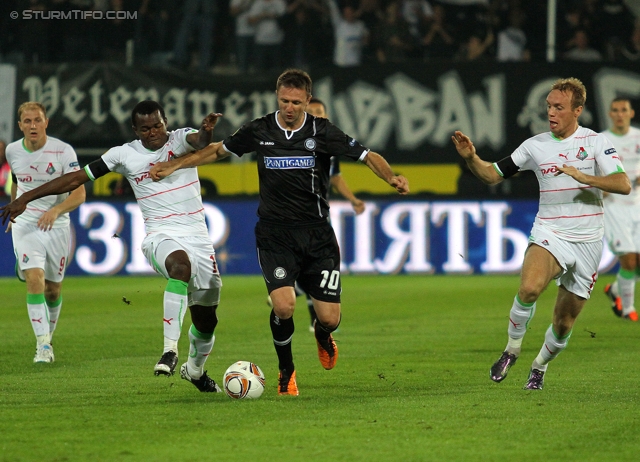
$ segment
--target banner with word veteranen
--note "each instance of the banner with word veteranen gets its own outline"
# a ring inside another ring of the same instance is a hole
[[[349,202],[331,202],[331,219],[341,250],[341,267],[344,272],[356,274],[425,274],[516,273],[520,270],[530,231],[538,206],[537,201],[428,201],[400,200],[396,201],[366,201],[366,211],[356,217]],[[145,233],[143,220],[136,202],[88,201],[71,213],[74,248],[67,275],[153,274],[140,249]],[[256,222],[257,200],[225,200],[205,203],[205,211],[211,239],[216,250],[216,257],[223,274],[260,274],[255,249],[254,227]],[[10,233],[0,233],[0,276],[13,276],[15,264]],[[605,248],[601,265],[602,272],[611,269],[615,263],[615,257]]]
[[[585,83],[588,91],[587,104],[580,121],[583,125],[601,131],[609,125],[607,114],[610,101],[617,96],[626,95],[640,107],[640,71],[633,65],[603,65],[566,62],[551,64],[508,63],[438,63],[361,67],[356,69],[320,68],[310,70],[314,83],[313,94],[327,103],[330,119],[346,133],[383,155],[393,164],[458,164],[458,158],[450,139],[452,132],[459,129],[469,135],[484,158],[493,161],[509,155],[525,138],[548,130],[545,99],[554,80],[561,77],[578,77]],[[222,139],[248,121],[277,109],[274,90],[277,74],[225,76],[191,73],[166,69],[121,66],[117,64],[64,64],[60,65],[18,66],[16,86],[16,106],[27,100],[42,101],[47,108],[50,119],[49,132],[69,143],[82,152],[82,148],[107,148],[130,141],[134,137],[130,121],[130,111],[139,100],[154,99],[164,105],[170,128],[189,126],[198,127],[203,117],[211,111],[225,114],[215,131],[215,139]]]

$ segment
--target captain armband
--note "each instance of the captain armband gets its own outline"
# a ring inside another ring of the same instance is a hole
[[[499,175],[505,179],[509,178],[519,172],[519,167],[516,165],[511,156],[508,156],[494,163],[493,162],[493,166]]]
[[[110,172],[108,167],[102,158],[94,161],[85,166],[84,169],[87,174],[92,181]]]

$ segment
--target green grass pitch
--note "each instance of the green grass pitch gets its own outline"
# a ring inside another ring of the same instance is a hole
[[[569,346],[549,367],[543,391],[522,391],[531,362],[540,348],[550,319],[556,288],[552,286],[543,294],[523,345],[521,357],[502,384],[490,382],[488,371],[505,346],[509,309],[518,286],[518,276],[343,276],[343,321],[335,337],[341,353],[335,370],[325,371],[318,362],[314,338],[307,328],[308,316],[304,302],[299,298],[293,344],[300,397],[279,397],[276,392],[277,363],[269,329],[265,287],[260,277],[226,276],[224,281],[215,346],[206,368],[218,383],[225,369],[236,360],[252,360],[264,370],[268,384],[261,399],[236,401],[223,394],[203,394],[178,376],[154,378],[152,370],[162,350],[162,295],[165,283],[161,277],[67,277],[63,286],[64,306],[54,340],[55,364],[32,364],[35,342],[25,309],[26,286],[13,279],[1,279],[0,461],[217,461],[221,460],[336,461],[634,461],[639,459],[640,372],[638,352],[640,325],[615,318],[601,289],[611,275],[602,276],[575,327]],[[186,359],[188,315],[180,344],[180,364]]]

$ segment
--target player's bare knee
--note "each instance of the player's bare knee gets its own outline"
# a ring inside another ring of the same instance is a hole
[[[531,284],[523,282],[519,288],[518,295],[521,301],[525,303],[532,303],[536,301],[542,292],[542,288],[535,284]]]
[[[191,276],[191,267],[189,262],[179,262],[175,261],[171,264],[167,263],[166,267],[170,278],[178,280],[189,283]]]
[[[294,303],[279,301],[279,303],[274,303],[273,308],[274,312],[279,318],[284,319],[288,319],[292,317],[295,309],[295,301]]]
[[[341,317],[339,312],[331,313],[323,314],[323,316],[318,316],[318,320],[320,321],[323,326],[332,331],[336,329],[340,323]]]

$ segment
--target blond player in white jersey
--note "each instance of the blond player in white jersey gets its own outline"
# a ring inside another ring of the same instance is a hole
[[[147,234],[142,244],[143,253],[154,269],[168,280],[164,293],[163,320],[165,342],[163,355],[154,368],[155,375],[172,375],[178,361],[178,343],[187,306],[191,312],[192,325],[189,330],[190,350],[188,360],[180,368],[181,377],[191,382],[202,392],[220,392],[220,387],[204,372],[204,364],[213,347],[219,300],[222,283],[206,225],[197,169],[185,169],[165,182],[153,182],[148,171],[153,165],[204,147],[211,142],[212,132],[219,114],[209,114],[203,121],[199,130],[184,128],[169,132],[163,107],[154,101],[142,101],[133,108],[131,118],[132,128],[138,137],[135,141],[110,149],[99,159],[89,164],[79,171],[65,175],[42,187],[33,190],[2,208],[3,223],[8,216],[12,220],[23,211],[27,203],[41,197],[70,190],[112,171],[121,173],[130,183],[142,213]]]
[[[85,201],[85,186],[79,186],[70,192],[41,198],[33,202],[17,220],[7,228],[7,232],[11,231],[16,262],[16,272],[19,278],[26,282],[28,313],[36,339],[36,352],[33,361],[37,363],[52,363],[55,358],[51,340],[59,318],[62,306],[61,288],[70,253],[70,220],[68,214]],[[48,120],[45,107],[38,102],[25,102],[18,109],[18,125],[24,135],[22,139],[9,144],[6,149],[7,161],[11,169],[13,181],[11,193],[12,200],[69,172],[74,172],[80,169],[75,151],[70,145],[47,135]]]
[[[610,299],[613,312],[618,316],[634,322],[639,320],[634,304],[636,280],[640,275],[640,129],[631,126],[631,121],[635,114],[629,98],[619,97],[611,102],[609,116],[612,122],[611,128],[603,132],[614,145],[633,187],[629,196],[605,195],[605,237],[611,251],[617,255],[620,265],[615,282],[605,285],[605,293]]]
[[[597,278],[598,265],[601,257],[604,225],[603,191],[627,195],[631,190],[631,185],[614,147],[604,135],[579,126],[578,121],[586,100],[586,89],[578,79],[568,78],[555,81],[547,98],[547,111],[550,131],[528,139],[508,157],[496,163],[490,163],[480,159],[471,140],[457,130],[452,139],[459,153],[474,174],[486,184],[496,184],[522,170],[535,171],[540,187],[540,202],[522,267],[520,286],[510,311],[507,346],[501,356],[490,369],[490,378],[496,382],[504,381],[510,368],[516,363],[528,324],[535,313],[536,301],[551,280],[555,279],[558,290],[551,326],[547,329],[542,347],[533,362],[524,389],[542,390],[547,364],[566,348],[575,321],[590,295]]]

